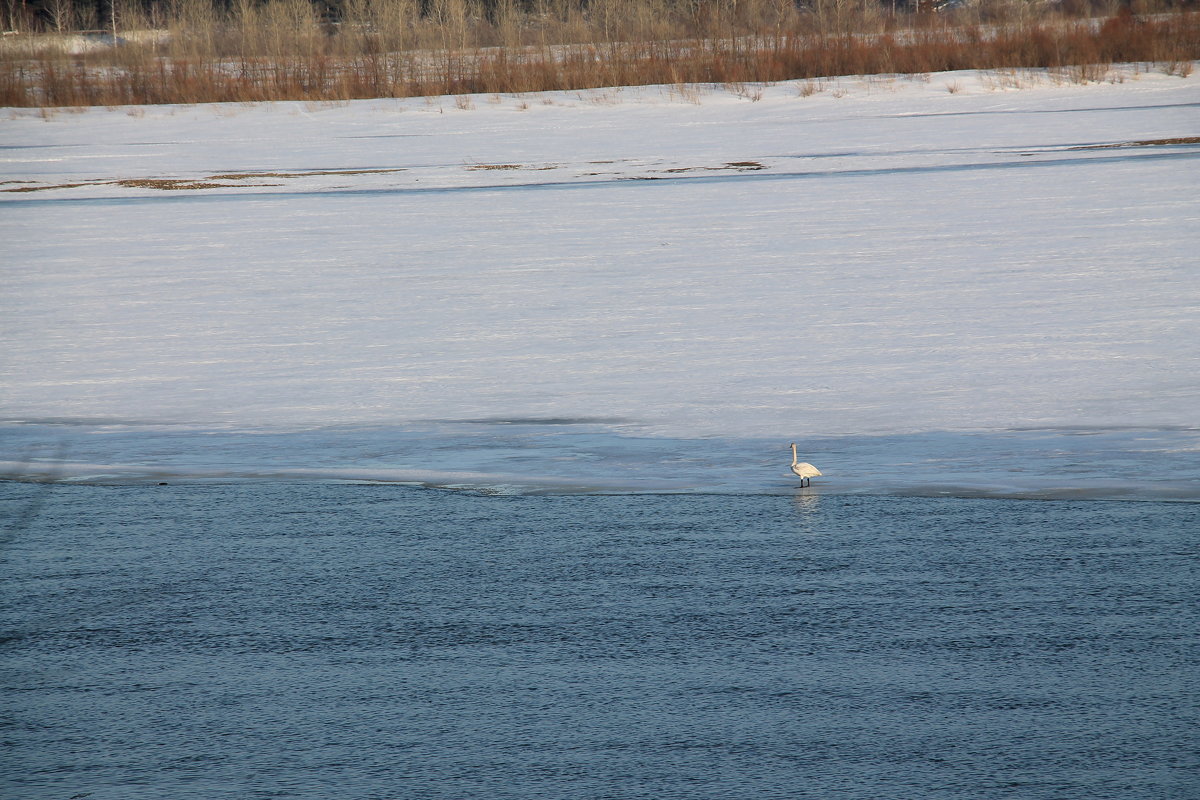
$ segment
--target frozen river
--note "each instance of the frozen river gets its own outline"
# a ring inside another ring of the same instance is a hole
[[[822,491],[1198,498],[1196,395],[1200,395],[1197,144],[1200,81],[1127,68],[1107,84],[1073,85],[1031,72],[1023,78],[968,74],[833,81],[809,96],[794,83],[767,87],[758,103],[713,86],[688,101],[666,88],[479,98],[462,110],[445,99],[105,110],[41,117],[13,110],[0,125],[7,178],[0,200],[5,251],[0,394],[4,472],[86,480],[293,475],[484,487],[778,492],[788,486],[789,441],[827,474]]]

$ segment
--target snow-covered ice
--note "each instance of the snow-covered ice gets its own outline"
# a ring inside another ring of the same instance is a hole
[[[741,87],[648,87],[518,96],[108,109],[50,113],[8,109],[0,122],[0,234],[4,241],[0,374],[0,473],[82,480],[159,480],[182,477],[384,480],[516,490],[793,492],[789,441],[825,473],[806,493],[879,492],[1200,499],[1200,78],[1124,69],[1109,82],[1079,86],[1043,74],[962,73]]]

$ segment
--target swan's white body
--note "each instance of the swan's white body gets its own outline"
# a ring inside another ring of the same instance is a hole
[[[816,467],[809,463],[805,462],[799,462],[797,459],[797,445],[792,442],[791,446],[793,457],[791,465],[791,471],[796,475],[801,478],[801,488],[811,484],[811,477],[823,475]]]

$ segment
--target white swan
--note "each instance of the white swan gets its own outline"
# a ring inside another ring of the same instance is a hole
[[[793,442],[790,446],[792,450],[793,456],[791,467],[791,471],[796,475],[801,478],[801,487],[803,487],[811,485],[811,477],[823,475],[816,467],[809,463],[805,462],[798,462],[797,457],[797,445]]]

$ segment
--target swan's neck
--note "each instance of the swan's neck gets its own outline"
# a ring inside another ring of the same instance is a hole
[[[798,464],[797,451],[797,446],[794,444],[792,444],[793,457],[792,464],[794,466]]]

